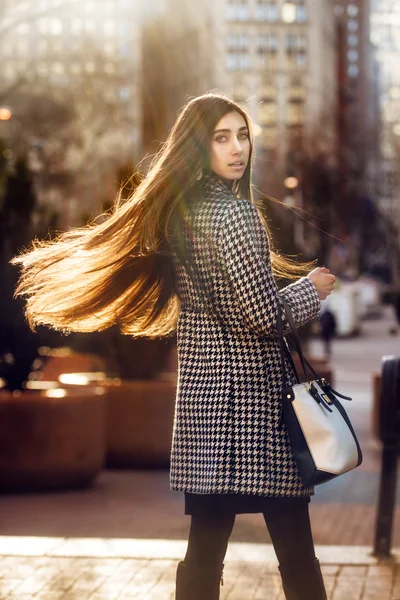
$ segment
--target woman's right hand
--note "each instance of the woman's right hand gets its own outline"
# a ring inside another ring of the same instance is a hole
[[[320,300],[325,300],[328,295],[333,291],[336,278],[326,267],[319,267],[311,271],[306,277],[311,280],[315,286],[317,290]]]

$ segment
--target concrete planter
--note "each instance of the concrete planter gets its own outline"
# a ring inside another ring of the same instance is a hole
[[[73,351],[66,351],[57,355],[57,349],[54,349],[55,354],[48,357],[41,369],[37,373],[37,378],[41,380],[50,381],[58,381],[59,375],[67,373],[94,372],[102,372],[106,370],[106,365],[104,360],[95,354],[78,353]]]
[[[0,392],[0,490],[5,491],[30,491],[80,487],[90,484],[104,464],[106,445],[106,390],[101,387],[81,387],[75,390],[58,388],[46,392],[24,391],[19,395],[14,396],[6,392]]]
[[[108,389],[107,446],[107,466],[127,468],[138,467],[165,467],[169,466],[177,381],[129,381],[123,380],[120,385],[111,385]]]

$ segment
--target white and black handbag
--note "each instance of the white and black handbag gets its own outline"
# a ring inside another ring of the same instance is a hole
[[[307,382],[301,383],[283,332],[282,315],[278,310],[277,326],[280,344],[282,375],[282,419],[285,424],[299,472],[305,486],[312,486],[324,483],[359,466],[362,461],[362,453],[358,440],[348,416],[339,399],[350,400],[352,399],[339,393],[324,379],[319,376],[304,356],[299,337],[290,308],[287,303],[283,302],[286,319],[290,326],[292,335],[290,340],[299,357]],[[288,385],[287,363],[285,357],[290,361],[297,379],[297,384]],[[308,382],[307,367],[315,378]]]

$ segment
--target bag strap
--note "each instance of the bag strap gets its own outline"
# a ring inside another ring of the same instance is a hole
[[[307,381],[308,377],[307,368],[311,373],[315,379],[322,379],[306,358],[303,352],[299,335],[298,330],[295,324],[292,312],[290,307],[286,300],[282,299],[282,303],[284,307],[285,313],[286,318],[289,324],[292,337],[291,341],[294,349],[297,353],[300,361],[305,378]]]
[[[343,395],[333,388],[330,383],[323,379],[312,366],[309,361],[305,357],[301,345],[300,339],[289,304],[283,299],[281,299],[285,311],[285,315],[289,324],[291,332],[293,335],[292,344],[299,357],[305,377],[307,382],[308,378],[306,367],[311,372],[315,380],[323,381],[322,385],[325,391],[328,395],[332,393],[339,398],[351,401],[351,397]],[[282,318],[280,314],[278,314],[278,329],[280,337],[284,336],[282,325]],[[299,378],[296,369],[295,371],[298,382]],[[283,382],[287,379],[285,374],[283,377]],[[294,364],[292,358],[292,366]]]
[[[288,347],[285,339],[285,335],[283,331],[282,316],[282,309],[280,304],[280,300],[278,297],[277,304],[277,312],[276,329],[278,333],[278,338],[280,350],[281,370],[282,386],[282,390],[289,386],[289,378],[287,372],[287,366],[285,358],[289,360],[298,383],[300,382],[300,379],[290,351]]]

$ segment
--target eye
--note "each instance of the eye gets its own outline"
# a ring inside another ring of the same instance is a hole
[[[215,137],[215,141],[219,142],[223,142],[227,140],[226,136],[222,135]]]
[[[249,136],[248,132],[244,132],[246,133],[242,133],[238,136],[239,138],[240,139],[248,139],[249,137]]]

